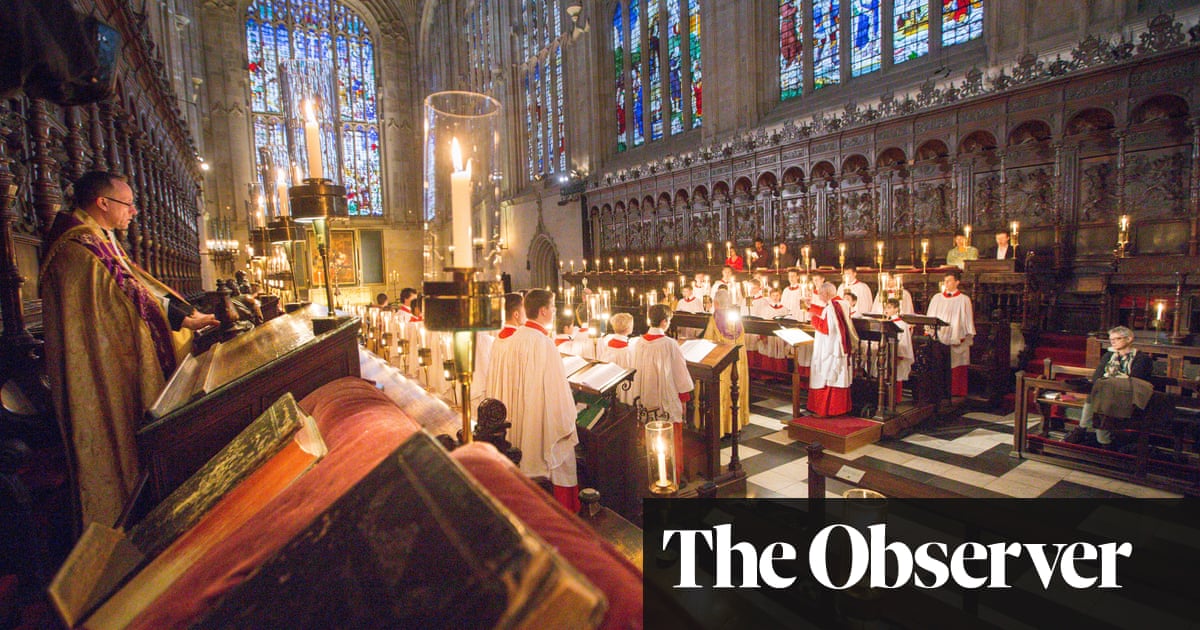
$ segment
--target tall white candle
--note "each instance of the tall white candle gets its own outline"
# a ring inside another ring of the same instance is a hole
[[[312,101],[305,101],[304,106],[305,112],[305,140],[309,171],[309,177],[317,179],[323,178],[323,167],[321,157],[321,150],[318,124],[314,105]]]
[[[450,193],[452,212],[452,242],[453,248],[452,267],[461,268],[472,267],[471,224],[470,212],[471,208],[471,164],[469,159],[464,167],[461,149],[457,138],[453,138],[451,145],[451,157],[454,169],[451,175]]]
[[[664,441],[660,435],[655,440],[655,448],[657,463],[657,478],[656,485],[661,488],[665,488],[670,485],[667,478],[666,465],[666,449]]]

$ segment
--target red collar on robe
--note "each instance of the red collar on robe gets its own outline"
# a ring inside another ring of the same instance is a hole
[[[956,297],[961,294],[961,292],[956,290],[954,293],[949,293],[943,292],[943,296],[947,298],[951,298]]]
[[[414,316],[410,319],[410,323],[419,323],[423,322],[423,317],[415,315],[412,315]]]
[[[554,341],[555,346],[559,346],[571,340],[570,336],[563,335],[559,335],[554,337],[553,341]]]
[[[642,336],[642,339],[648,342],[651,342],[666,336],[663,330],[658,328],[650,328],[646,334]]]
[[[769,306],[774,309],[781,309],[785,307],[781,304],[770,304]]]
[[[614,336],[607,341],[607,347],[615,349],[619,349],[628,347],[628,338],[623,336]]]
[[[537,322],[533,320],[527,320],[524,325],[525,327],[534,329],[540,332],[545,336],[549,337],[550,335],[546,328]]]
[[[497,336],[501,339],[506,339],[514,334],[517,329],[517,327],[507,324],[505,324]]]
[[[801,286],[801,285],[796,284],[798,285],[790,285],[787,289],[789,290],[796,291],[800,290]]]
[[[399,310],[406,313],[412,314],[411,308],[405,305],[399,305]]]
[[[688,297],[683,299],[684,302],[689,302],[689,303],[695,300],[696,299],[693,295],[692,297]]]

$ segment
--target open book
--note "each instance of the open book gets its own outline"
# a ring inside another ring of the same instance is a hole
[[[781,328],[772,332],[777,336],[786,342],[789,346],[795,346],[807,343],[811,343],[815,340],[811,335],[799,328]]]
[[[715,349],[717,344],[711,341],[702,339],[692,339],[683,342],[680,347],[687,362],[698,363],[703,361],[713,349]]]
[[[224,533],[258,511],[260,507],[307,470],[327,452],[314,420],[302,412],[289,392],[282,397],[128,532],[92,524],[78,542],[48,588],[51,600],[66,625],[73,627],[99,604],[119,599],[123,593],[140,604],[118,606],[112,610],[136,610],[153,600],[135,585],[150,584],[160,593],[198,552],[212,545],[223,536],[212,536],[213,527],[204,528],[205,521],[221,520]],[[112,598],[108,599],[115,589],[148,559],[152,561]],[[210,532],[204,544],[184,540],[199,530]],[[110,624],[96,623],[88,624],[103,628]],[[172,566],[172,571],[161,571],[162,566]]]
[[[565,374],[570,377],[583,368],[587,367],[590,362],[585,358],[575,355],[561,354]]]
[[[195,399],[200,397],[209,391],[213,361],[221,346],[219,342],[207,351],[199,355],[188,354],[179,365],[166,384],[162,392],[148,411],[150,416],[157,419]]]
[[[598,392],[606,392],[620,381],[633,372],[614,363],[594,362],[588,367],[578,371],[568,377],[568,382],[589,388]]]

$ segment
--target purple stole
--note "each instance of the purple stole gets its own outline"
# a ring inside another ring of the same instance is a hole
[[[106,239],[99,237],[92,231],[79,230],[67,235],[68,230],[84,224],[70,213],[60,213],[52,232],[61,232],[63,236],[82,246],[96,257],[112,276],[120,289],[130,300],[139,316],[149,328],[160,367],[165,378],[170,378],[176,367],[176,357],[168,321],[156,296],[140,281],[128,271],[121,261],[124,256],[122,252]],[[58,223],[67,221],[60,231]]]

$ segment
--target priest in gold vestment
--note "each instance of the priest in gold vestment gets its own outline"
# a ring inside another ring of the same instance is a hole
[[[57,416],[69,456],[78,526],[94,521],[113,526],[133,492],[141,470],[134,438],[146,411],[157,398],[179,361],[190,351],[192,331],[217,323],[213,316],[199,313],[185,300],[134,263],[119,246],[111,230],[126,229],[137,212],[132,189],[121,176],[93,171],[80,177],[74,188],[74,210],[59,212],[47,240],[48,246],[40,274],[45,334],[45,365]]]
[[[714,301],[715,307],[713,317],[709,320],[703,338],[718,344],[740,344],[736,366],[738,373],[738,426],[739,430],[749,423],[750,387],[749,369],[746,346],[746,337],[738,309],[733,307],[731,297],[727,290],[717,291]],[[727,369],[720,376],[720,415],[722,436],[732,433],[733,427],[731,403],[731,371]]]

